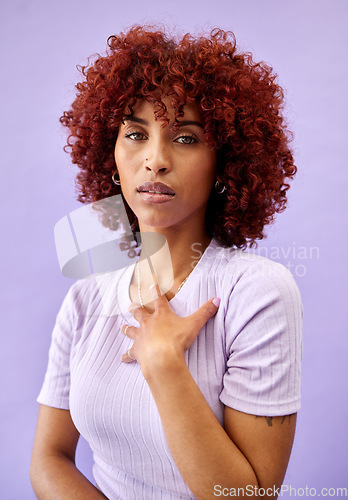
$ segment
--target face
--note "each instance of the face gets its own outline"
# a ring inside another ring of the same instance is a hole
[[[122,192],[127,202],[137,217],[141,231],[147,231],[182,228],[203,228],[208,199],[216,176],[216,152],[209,149],[206,143],[199,111],[195,105],[187,105],[184,109],[184,116],[180,118],[180,128],[174,133],[170,130],[174,119],[174,113],[168,99],[162,99],[167,108],[167,113],[170,123],[164,125],[163,121],[155,120],[153,104],[145,100],[138,101],[133,108],[133,114],[124,116],[124,122],[120,127],[115,148],[115,160],[120,179]]]

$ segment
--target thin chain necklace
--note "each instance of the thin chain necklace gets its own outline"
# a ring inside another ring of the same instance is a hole
[[[145,308],[145,306],[142,299],[141,292],[141,285],[140,268],[140,264],[138,260],[137,266],[138,284],[138,291],[139,301],[142,308]],[[173,296],[177,295],[177,294],[183,286],[189,277],[192,271],[191,271],[188,276],[184,279],[178,288],[177,292]]]

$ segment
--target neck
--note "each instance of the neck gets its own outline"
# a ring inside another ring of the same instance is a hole
[[[180,234],[166,228],[157,228],[141,226],[142,250],[140,257],[139,274],[133,275],[132,288],[132,292],[135,299],[138,295],[138,278],[141,278],[140,282],[142,298],[145,304],[149,302],[151,296],[149,292],[150,286],[154,284],[153,274],[155,274],[155,279],[160,287],[161,293],[165,293],[169,301],[176,294],[183,281],[190,275],[205,250],[209,244],[211,239],[204,228],[200,230],[196,228],[190,231],[180,231]]]
[[[170,268],[172,271],[174,281],[183,280],[190,273],[209,244],[211,239],[204,228],[197,228],[192,231],[181,231],[179,234],[166,228],[158,230],[153,228],[149,228],[141,227],[142,243],[142,247],[141,260],[150,258],[158,280],[160,280],[163,273],[168,274]],[[159,251],[156,250],[161,247]]]

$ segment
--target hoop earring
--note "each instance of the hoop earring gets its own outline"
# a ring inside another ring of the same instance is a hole
[[[115,174],[119,174],[118,173],[116,170],[114,173],[113,171],[112,177],[111,177],[114,184],[118,186],[122,185],[121,184],[120,180],[115,180]]]
[[[219,190],[220,186],[220,184],[218,180],[217,180],[215,184],[215,189],[218,194],[222,194],[226,189],[226,186],[221,183],[221,184],[223,187],[223,188]]]

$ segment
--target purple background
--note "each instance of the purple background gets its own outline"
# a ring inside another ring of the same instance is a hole
[[[240,48],[252,51],[256,58],[270,63],[280,75],[280,81],[287,90],[287,116],[295,135],[294,147],[299,172],[290,192],[289,207],[268,232],[267,242],[262,242],[263,253],[275,257],[278,248],[280,262],[291,266],[302,293],[305,312],[302,404],[293,452],[285,483],[295,488],[347,487],[348,440],[347,363],[346,293],[347,267],[346,251],[347,133],[347,31],[347,1],[291,0],[238,0],[196,1],[178,0],[171,2],[134,0],[130,2],[77,0],[73,1],[14,0],[2,3],[0,8],[1,66],[1,217],[2,225],[1,348],[0,497],[9,500],[33,499],[28,473],[37,412],[36,399],[44,376],[51,333],[57,311],[71,281],[61,276],[55,254],[53,228],[57,220],[79,205],[74,200],[73,168],[62,149],[66,137],[58,122],[58,116],[70,105],[77,76],[75,65],[86,61],[87,56],[104,50],[107,36],[135,23],[159,22],[188,32],[217,26],[235,31]],[[78,465],[90,477],[91,459],[87,445],[83,441],[78,450]]]

